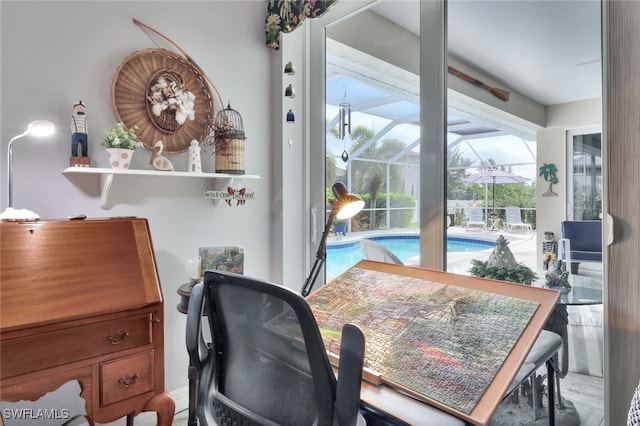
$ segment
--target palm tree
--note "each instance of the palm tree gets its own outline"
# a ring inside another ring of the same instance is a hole
[[[447,188],[447,195],[448,199],[458,199],[457,194],[464,192],[467,186],[466,182],[464,180],[466,174],[466,170],[473,162],[472,160],[464,156],[458,146],[452,150],[448,152]]]
[[[381,141],[380,147],[377,150],[376,155],[378,160],[388,160],[406,148],[406,144],[398,139],[392,138],[386,138]],[[403,167],[398,164],[391,164],[389,168],[390,178],[388,192],[404,192],[404,178]],[[406,157],[400,158],[396,161],[406,161]]]
[[[374,135],[374,131],[366,126],[359,125],[352,129],[351,137],[352,143],[349,149],[351,168],[350,167],[351,173],[350,177],[353,190],[360,193],[365,193],[366,175],[369,170],[369,164],[366,164],[360,161],[354,161],[353,153],[358,150],[367,143]],[[361,153],[358,158],[376,158],[376,147],[374,143]]]
[[[377,206],[377,201],[378,195],[384,184],[384,176],[379,173],[374,173],[369,177],[368,184],[368,189],[370,196],[370,206],[371,210],[370,219],[370,229],[375,230],[377,225],[376,224],[376,217],[377,213],[375,210]]]
[[[559,181],[556,175],[557,171],[555,164],[549,163],[544,163],[539,169],[539,176],[543,177],[545,181],[549,183],[548,188],[546,192],[541,195],[544,196],[557,196],[558,194],[553,191],[552,185],[558,183]]]
[[[385,161],[406,147],[406,144],[396,139],[387,138],[367,146],[357,159],[351,155],[352,166],[351,167],[351,178],[352,186],[357,192],[364,193],[369,182],[369,177],[379,174],[386,178]],[[350,149],[350,154],[352,154],[368,143],[373,138],[375,134],[373,130],[365,126],[360,125],[354,128],[351,135],[352,141]],[[404,185],[402,166],[398,165],[391,165],[390,170],[390,187],[386,192],[401,192]],[[374,160],[370,162],[361,160],[365,159]]]
[[[403,165],[386,163],[398,153],[403,151],[407,145],[398,139],[388,138],[369,144],[375,135],[375,131],[367,126],[359,125],[351,129],[351,143],[349,147],[350,177],[352,192],[370,195],[371,221],[370,225],[371,229],[376,229],[377,217],[375,210],[380,192],[404,192],[404,180]],[[338,136],[337,128],[335,127],[329,131],[334,137]],[[365,147],[356,158],[353,154],[363,148]],[[327,162],[327,171],[331,170],[331,165]],[[386,187],[387,177],[389,181],[388,189]],[[328,157],[332,154],[328,152]]]

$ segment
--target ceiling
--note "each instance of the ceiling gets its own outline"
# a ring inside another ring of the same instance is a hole
[[[546,106],[585,99],[601,97],[601,51],[600,0],[539,1],[523,0],[494,1],[478,0],[448,0],[448,49],[451,56],[489,75],[510,89],[518,92]],[[382,0],[371,9],[414,33],[419,35],[419,0]]]

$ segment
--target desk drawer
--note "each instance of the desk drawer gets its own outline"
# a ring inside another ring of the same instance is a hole
[[[73,327],[48,333],[34,335],[2,342],[2,350],[0,354],[0,363],[2,367],[2,377],[9,377],[88,358],[146,345],[152,343],[152,313],[146,313],[129,317],[77,327]]]
[[[149,351],[144,353],[103,363],[100,366],[100,405],[104,406],[148,392],[154,389],[154,351]]]

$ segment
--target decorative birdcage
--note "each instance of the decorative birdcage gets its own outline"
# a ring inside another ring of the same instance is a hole
[[[229,102],[227,107],[216,114],[213,129],[206,143],[211,151],[212,149],[215,154],[215,165],[216,173],[245,174],[244,155],[245,134],[241,115],[231,107]]]

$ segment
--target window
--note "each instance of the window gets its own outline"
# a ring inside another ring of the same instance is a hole
[[[567,168],[569,175],[567,179],[568,187],[568,193],[571,197],[567,214],[568,219],[577,220],[596,220],[602,218],[602,156],[601,133],[596,131],[588,130],[574,131],[568,133],[568,161]]]

